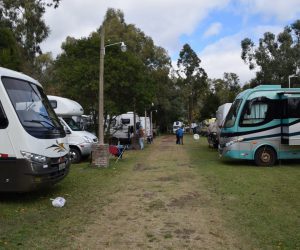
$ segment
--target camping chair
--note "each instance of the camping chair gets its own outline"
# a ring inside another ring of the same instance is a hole
[[[125,147],[122,145],[109,145],[109,153],[114,156],[117,157],[116,163],[119,159],[122,159],[123,154],[125,150]]]

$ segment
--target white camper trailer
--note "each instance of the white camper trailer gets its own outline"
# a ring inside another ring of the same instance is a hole
[[[67,142],[66,134],[50,104],[46,96],[40,83],[30,77],[20,73],[0,67],[0,136],[1,140],[0,147],[0,192],[25,192],[37,189],[54,184],[62,179],[68,174],[70,162],[69,159],[69,149]]]
[[[152,133],[153,127],[153,126],[150,121],[150,118],[148,117],[140,117],[140,122],[142,127],[143,127],[147,141],[147,143],[151,143],[153,139],[152,137],[153,131]]]
[[[128,112],[117,116],[113,119],[112,124],[110,131],[111,136],[117,140],[117,141],[122,143],[129,144],[132,137],[133,137],[134,131],[140,123],[140,118],[136,113],[135,116],[135,121],[136,123],[134,127],[134,112]]]
[[[62,125],[63,125],[67,132],[67,136],[70,149],[70,158],[73,163],[77,163],[85,156],[90,156],[92,148],[92,144],[98,142],[97,137],[91,133],[86,131],[82,131],[81,127],[75,121],[72,117],[83,115],[83,110],[82,106],[78,103],[70,99],[56,96],[47,96],[54,110],[59,117]]]

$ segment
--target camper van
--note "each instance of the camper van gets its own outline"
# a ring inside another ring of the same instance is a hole
[[[246,90],[237,96],[228,113],[221,131],[219,150],[221,156],[238,159],[254,160],[257,165],[264,166],[271,166],[279,159],[300,159],[300,88],[283,88],[279,85],[261,85],[255,88]]]
[[[176,132],[180,127],[184,129],[184,125],[182,121],[175,121],[173,124],[172,130],[173,134],[176,134]]]
[[[153,133],[151,132],[153,129],[152,125],[153,126],[150,122],[150,118],[148,117],[140,117],[140,123],[144,130],[146,132],[144,133],[147,140],[147,143],[151,143],[153,138],[152,139],[152,135]]]
[[[50,104],[46,96],[40,83],[30,77],[20,73],[0,67],[0,136],[1,140],[0,147],[0,192],[25,192],[35,190],[43,187],[50,186],[63,179],[69,173],[69,149],[65,132]]]
[[[134,112],[128,112],[117,116],[112,119],[112,123],[110,131],[111,136],[118,142],[126,144],[130,144],[130,141],[134,133],[134,131],[141,123],[140,118],[136,113],[135,116],[135,121],[136,123],[134,127]]]
[[[75,119],[77,117],[81,117],[84,113],[82,106],[78,103],[70,99],[62,97],[56,96],[50,96],[49,94],[48,98],[54,110],[59,117],[61,123],[65,129],[67,134],[68,143],[70,148],[70,158],[72,163],[77,163],[81,161],[82,157],[86,157],[90,155],[92,150],[92,145],[98,142],[97,137],[93,134],[89,132],[82,130],[80,123],[76,122]]]

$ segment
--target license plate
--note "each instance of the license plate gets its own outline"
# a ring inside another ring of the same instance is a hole
[[[66,165],[66,163],[60,163],[59,166],[59,171],[65,169]]]

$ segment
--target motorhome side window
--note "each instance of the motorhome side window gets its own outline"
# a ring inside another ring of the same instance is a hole
[[[286,109],[285,112],[285,116],[288,118],[300,118],[300,97],[296,97],[292,98],[288,98],[287,101],[288,104]]]
[[[241,115],[240,126],[258,126],[266,123],[276,118],[280,118],[281,109],[280,102],[279,100],[272,100],[268,98],[264,97],[258,97],[260,98],[255,98],[251,100],[248,100],[245,104]]]
[[[130,124],[130,119],[126,119],[122,118],[121,120],[122,124],[126,125],[129,124]]]
[[[6,116],[2,105],[0,101],[0,129],[5,129],[8,125],[8,120]]]
[[[65,133],[61,125],[48,100],[41,87],[25,80],[6,77],[2,77],[2,81],[8,95],[21,123],[26,131],[31,135],[37,138],[60,138],[65,136]]]

